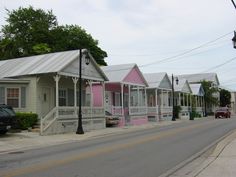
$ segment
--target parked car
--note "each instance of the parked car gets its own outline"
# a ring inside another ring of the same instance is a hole
[[[231,114],[231,112],[230,112],[228,107],[222,107],[218,108],[215,112],[215,118],[230,118]]]
[[[106,125],[107,127],[112,126],[118,125],[119,123],[119,117],[115,116],[113,116],[110,112],[106,111],[105,111]]]
[[[12,107],[7,105],[1,104],[0,107],[0,134],[5,134],[8,130],[9,129],[16,124],[16,116],[15,112]]]

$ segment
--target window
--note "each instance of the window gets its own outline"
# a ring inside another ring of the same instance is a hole
[[[19,106],[19,88],[7,88],[7,105],[9,105],[15,108],[18,108]]]
[[[66,90],[64,90],[60,89],[59,92],[59,106],[66,106]]]

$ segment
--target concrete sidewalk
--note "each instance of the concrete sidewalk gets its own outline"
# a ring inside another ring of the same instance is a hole
[[[62,134],[46,136],[40,136],[38,132],[33,132],[23,131],[19,133],[8,133],[5,135],[0,136],[0,154],[8,153],[16,151],[20,151],[30,149],[44,147],[54,145],[80,141],[99,137],[104,136],[108,136],[108,135],[125,133],[129,132],[134,131],[151,128],[161,126],[165,126],[184,121],[185,120],[178,120],[174,122],[172,121],[151,122],[147,124],[143,125],[136,126],[118,127],[114,127],[98,130],[94,130],[90,132],[86,132],[82,135],[78,135],[74,133]]]

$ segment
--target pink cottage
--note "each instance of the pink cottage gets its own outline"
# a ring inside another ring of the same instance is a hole
[[[120,120],[119,126],[130,125],[137,125],[144,124],[148,122],[147,115],[147,105],[146,88],[148,85],[143,75],[136,64],[124,64],[122,65],[117,65],[101,67],[106,76],[108,77],[109,81],[105,82],[105,111],[110,113],[114,116],[118,116]],[[102,96],[100,91],[102,87],[100,84],[93,84],[94,106],[100,106],[102,103]]]

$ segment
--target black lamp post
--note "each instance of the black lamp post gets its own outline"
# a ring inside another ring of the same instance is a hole
[[[233,46],[236,50],[236,31],[234,31],[234,37],[232,38],[233,44]]]
[[[176,121],[174,108],[175,106],[174,101],[175,103],[174,96],[174,77],[172,73],[172,107],[173,105],[172,114],[172,121]],[[178,85],[179,80],[178,79],[176,76],[176,84]]]
[[[80,49],[79,50],[79,106],[78,121],[78,125],[77,129],[76,134],[84,134],[83,128],[82,125],[82,112],[81,108],[82,104],[82,75],[81,77],[82,73],[82,61],[83,57],[84,57],[86,65],[88,65],[90,63],[90,59],[88,53],[88,52],[85,48],[84,50]]]

